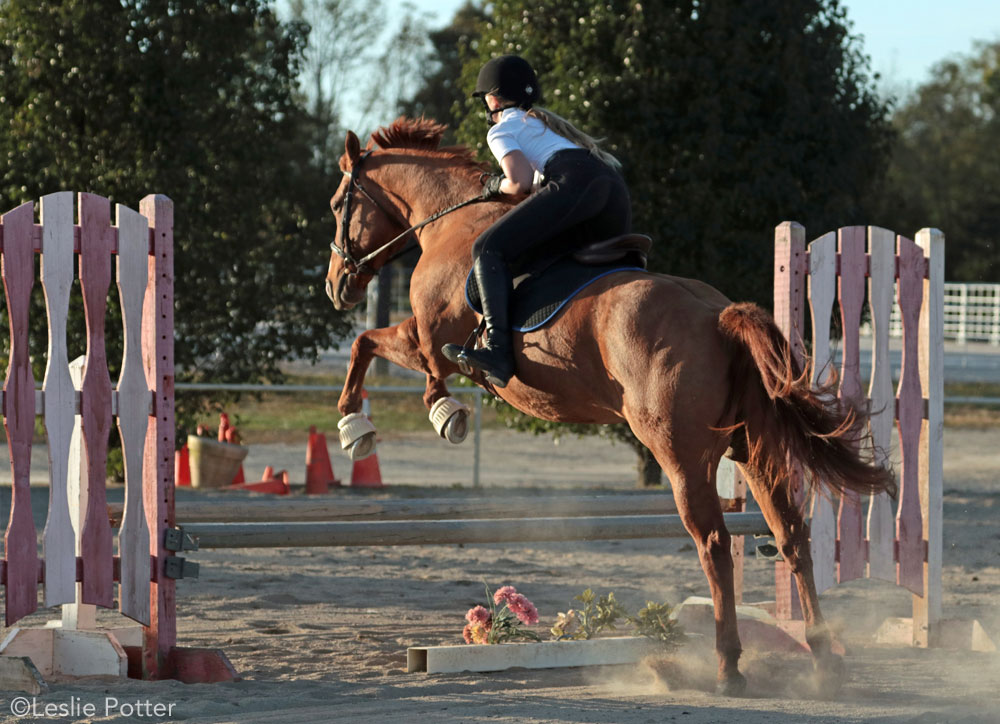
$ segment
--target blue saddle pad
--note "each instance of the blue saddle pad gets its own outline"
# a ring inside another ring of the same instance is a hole
[[[510,302],[510,312],[511,328],[516,331],[527,332],[541,328],[555,317],[560,310],[577,294],[593,282],[609,274],[620,271],[644,271],[643,267],[624,265],[620,262],[603,265],[585,265],[569,257],[565,257],[550,265],[541,274],[527,273],[515,278],[514,289]],[[470,269],[465,286],[466,302],[477,313],[482,313],[478,284]]]

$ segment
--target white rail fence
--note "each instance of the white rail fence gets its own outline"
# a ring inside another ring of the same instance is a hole
[[[1000,283],[946,283],[944,285],[944,337],[962,344],[973,342],[987,343],[996,346],[1000,346]],[[894,304],[891,320],[890,333],[892,337],[902,337],[902,330],[898,305]]]

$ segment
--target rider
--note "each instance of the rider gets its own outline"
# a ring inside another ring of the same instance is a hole
[[[503,55],[486,62],[480,71],[473,97],[479,97],[486,107],[488,130],[487,143],[504,173],[486,178],[482,196],[488,199],[502,194],[527,196],[479,236],[472,249],[473,269],[480,295],[485,326],[485,343],[480,349],[468,349],[456,344],[445,344],[441,351],[449,360],[483,370],[488,381],[498,388],[505,387],[515,370],[508,314],[508,300],[512,287],[511,266],[529,250],[534,250],[568,229],[586,223],[588,240],[605,239],[629,233],[631,222],[630,198],[616,158],[598,147],[596,141],[553,112],[532,105],[541,98],[538,79],[530,63],[517,55]]]

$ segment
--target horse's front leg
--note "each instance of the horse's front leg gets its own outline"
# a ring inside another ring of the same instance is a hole
[[[352,346],[348,372],[337,408],[344,417],[339,424],[342,449],[349,450],[353,459],[360,459],[374,452],[375,440],[375,427],[362,412],[364,380],[373,357],[380,357],[400,366],[427,374],[424,401],[430,412],[430,419],[441,436],[454,443],[462,442],[467,431],[468,409],[449,396],[444,380],[431,371],[427,359],[420,349],[416,320],[412,317],[396,326],[365,331],[356,338]]]

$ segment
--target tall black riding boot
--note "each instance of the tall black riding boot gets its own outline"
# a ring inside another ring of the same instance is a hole
[[[499,388],[505,387],[514,373],[513,351],[508,314],[509,297],[512,285],[511,274],[502,260],[490,254],[481,254],[474,263],[473,271],[479,290],[485,324],[484,345],[477,349],[460,348],[456,345],[445,345],[442,349],[443,355],[457,363],[465,362],[471,367],[481,369],[490,383]]]

